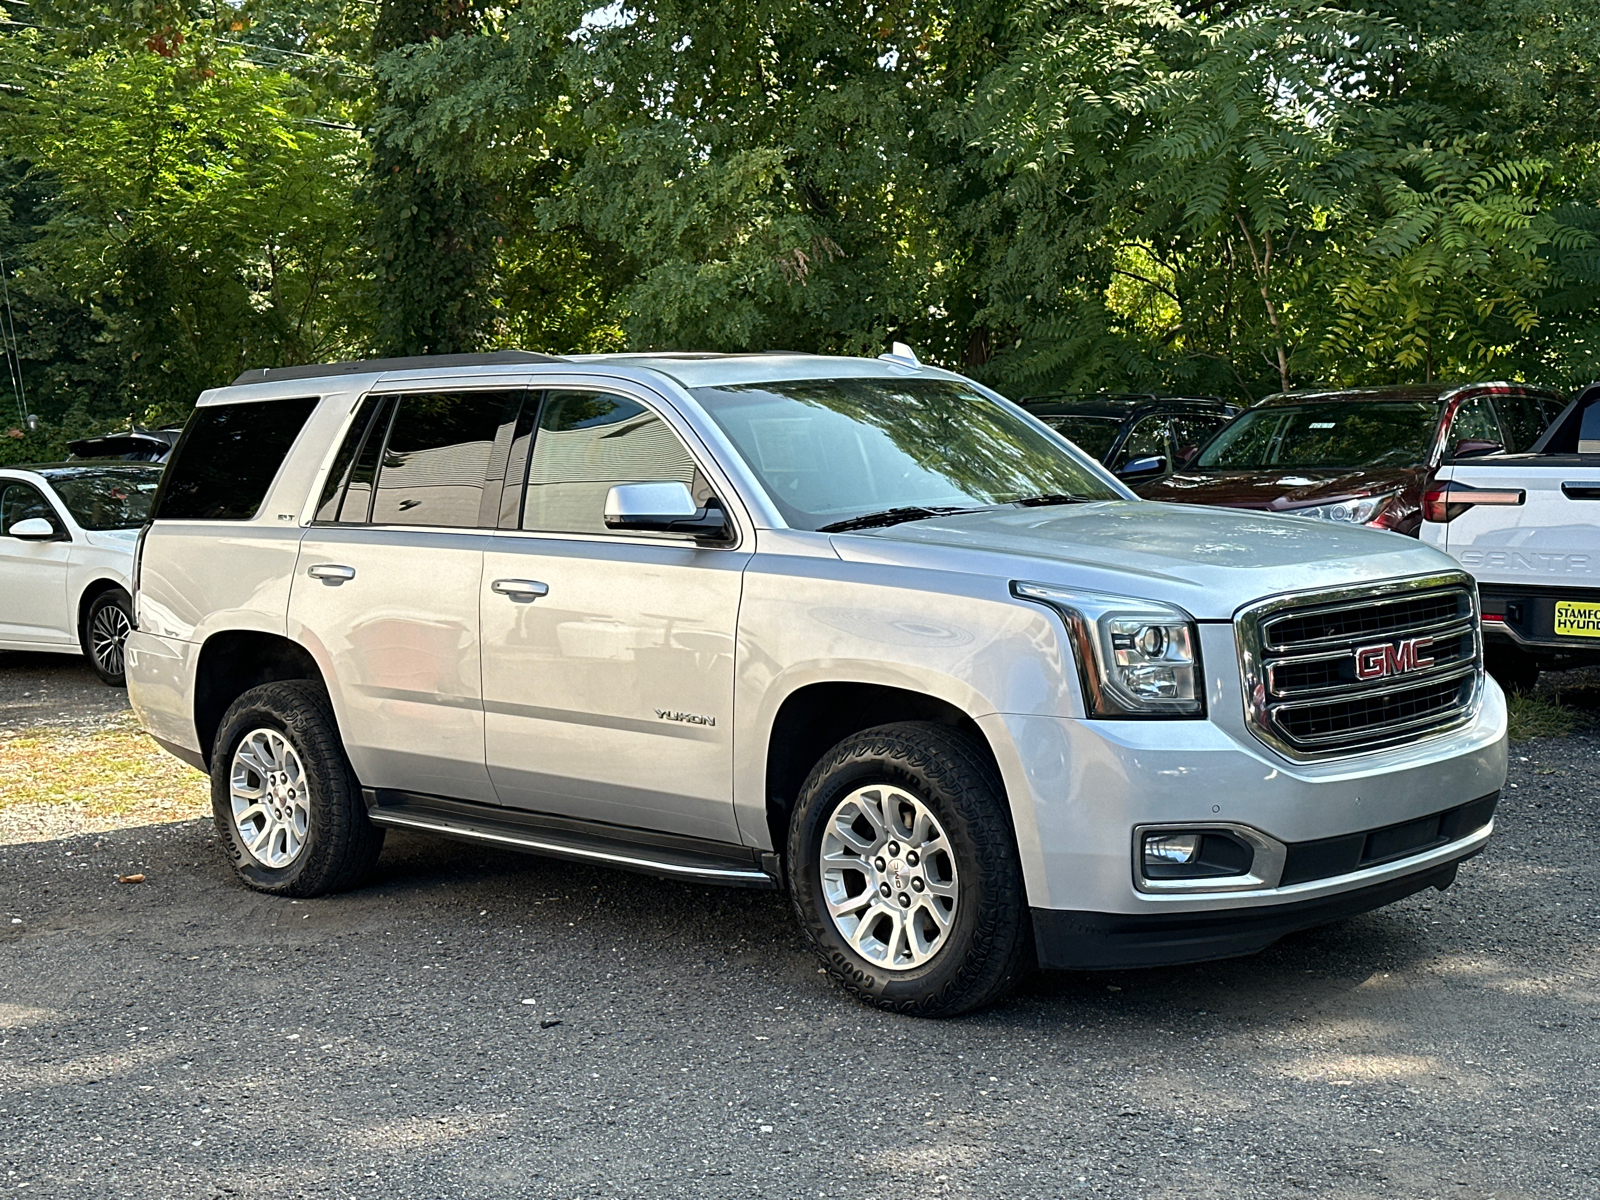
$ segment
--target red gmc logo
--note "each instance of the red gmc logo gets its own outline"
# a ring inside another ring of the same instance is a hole
[[[1423,655],[1421,651],[1432,644],[1433,638],[1423,637],[1403,640],[1394,645],[1386,643],[1358,648],[1354,653],[1357,679],[1369,680],[1407,673],[1433,665],[1434,659]]]

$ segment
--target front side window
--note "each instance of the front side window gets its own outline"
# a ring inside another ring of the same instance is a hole
[[[319,401],[315,397],[213,405],[196,409],[169,464],[157,504],[156,519],[249,520],[255,516],[294,441]]]
[[[604,522],[605,499],[611,487],[622,483],[678,481],[686,485],[702,506],[712,493],[683,442],[661,417],[634,400],[614,394],[578,391],[551,391],[546,397],[532,445],[520,528],[531,531],[588,534],[609,534]]]
[[[1171,459],[1172,453],[1168,435],[1168,417],[1161,415],[1152,415],[1139,420],[1133,427],[1118,453],[1113,469],[1119,469],[1138,459],[1159,456]]]
[[[496,392],[420,393],[401,396],[378,464],[370,519],[373,524],[408,525],[471,528],[484,524],[482,513],[484,493],[496,443],[505,429],[507,440],[523,395],[522,391]],[[352,477],[350,496],[357,494],[357,480]]]
[[[695,398],[729,437],[792,528],[816,530],[895,509],[967,509],[1051,496],[1093,500],[1125,499],[1059,439],[970,386],[954,380],[859,378],[800,380],[694,389]]]
[[[1346,401],[1271,406],[1248,411],[1235,420],[1205,447],[1193,465],[1201,469],[1240,470],[1282,468],[1322,468],[1345,469],[1386,466],[1403,467],[1427,463],[1438,423],[1438,404],[1422,401]]]
[[[51,478],[52,486],[78,525],[86,530],[103,531],[133,529],[142,525],[148,517],[161,476],[158,470],[106,470],[76,471]]]
[[[0,532],[8,536],[11,528],[19,522],[36,518],[46,519],[60,533],[61,525],[56,514],[40,492],[28,484],[16,482],[0,482]]]

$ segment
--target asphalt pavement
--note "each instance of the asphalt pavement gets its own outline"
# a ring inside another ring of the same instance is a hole
[[[784,896],[711,889],[392,833],[374,882],[357,892],[309,902],[267,898],[236,885],[207,823],[191,822],[0,848],[0,1193],[34,1197],[845,1197],[886,1200],[925,1196],[1040,1197],[1586,1197],[1599,1195],[1600,865],[1596,853],[1600,738],[1518,744],[1496,838],[1451,889],[1289,939],[1250,959],[1173,969],[1038,976],[1009,1002],[969,1018],[933,1023],[877,1013],[834,991],[798,939]]]

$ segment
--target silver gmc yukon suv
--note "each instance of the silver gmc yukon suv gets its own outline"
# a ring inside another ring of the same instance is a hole
[[[1503,693],[1483,675],[1476,587],[1451,559],[1406,537],[1300,518],[1144,502],[1060,436],[992,391],[899,351],[875,361],[795,355],[450,356],[255,371],[200,397],[141,538],[127,670],[142,725],[171,752],[210,773],[217,824],[243,881],[262,891],[307,897],[359,884],[392,826],[697,882],[789,891],[799,923],[834,979],[860,998],[895,1011],[945,1016],[993,1001],[1026,968],[1118,968],[1248,954],[1289,933],[1452,882],[1459,864],[1485,846],[1507,763]]]

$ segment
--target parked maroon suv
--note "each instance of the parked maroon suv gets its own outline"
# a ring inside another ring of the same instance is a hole
[[[1415,534],[1421,522],[1422,499],[1434,472],[1445,460],[1527,449],[1568,403],[1559,392],[1508,382],[1291,392],[1270,396],[1225,425],[1179,472],[1137,489],[1151,500],[1270,510]]]

